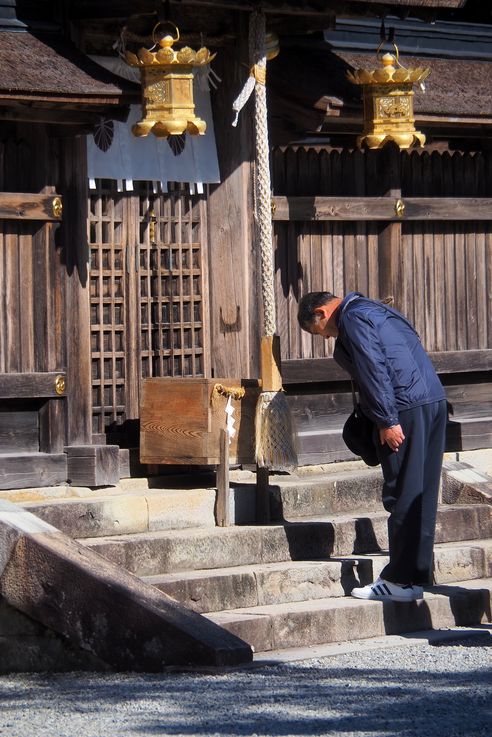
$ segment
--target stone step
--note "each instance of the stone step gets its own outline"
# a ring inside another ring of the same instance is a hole
[[[489,622],[492,602],[492,578],[432,587],[425,592],[423,600],[407,603],[389,602],[385,603],[357,600],[350,597],[321,599],[245,608],[208,614],[209,619],[249,643],[257,652],[343,641],[354,640],[440,628],[473,625]]]
[[[159,478],[157,484],[167,483],[169,488],[149,488],[149,479],[133,479],[120,482],[119,487],[95,490],[84,487],[72,487],[24,490],[5,493],[3,497],[20,504],[29,511],[72,537],[81,538],[128,534],[152,531],[215,526],[214,509],[216,497],[215,479],[208,476],[199,480],[210,482],[210,487],[196,487],[196,479],[171,477],[167,482]],[[322,474],[306,473],[294,476],[272,476],[270,480],[270,496],[273,520],[294,519],[338,513],[381,511],[381,476],[379,471],[355,469]],[[231,518],[238,524],[255,524],[256,474],[237,471],[231,484]]]
[[[284,476],[280,475],[273,475],[269,478],[271,515],[273,520],[286,520],[343,513],[380,511],[381,507],[381,499],[382,477],[380,468],[372,469],[367,468],[319,473],[307,473]]]
[[[293,560],[327,559],[336,556],[379,552],[387,549],[387,514],[379,512],[362,516],[334,515],[329,518],[308,519],[276,525],[161,531],[80,540],[87,546],[113,562],[140,576],[189,570],[227,567],[233,562],[237,565],[272,563]],[[492,538],[492,508],[488,505],[444,505],[439,508],[436,532],[436,543]]]
[[[204,570],[148,576],[143,579],[152,584],[187,607],[201,613],[230,609],[348,595],[354,586],[365,585],[376,578],[388,561],[388,557],[383,554],[359,556],[350,556],[323,561],[295,561]],[[435,572],[435,582],[439,584],[460,580],[492,577],[492,540],[472,541],[436,545],[434,558]]]
[[[137,491],[110,493],[104,495],[37,501],[30,501],[22,503],[23,508],[72,537],[77,538],[95,537],[188,528],[215,527],[214,511],[216,494],[215,489],[201,489],[171,489],[147,490],[143,493]]]

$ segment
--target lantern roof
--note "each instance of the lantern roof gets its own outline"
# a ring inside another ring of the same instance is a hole
[[[197,66],[202,66],[210,63],[215,56],[207,48],[202,47],[196,51],[188,46],[177,49],[173,48],[174,43],[179,40],[179,30],[175,27],[177,33],[176,37],[168,33],[162,36],[159,41],[155,44],[159,47],[157,51],[143,47],[135,54],[130,51],[126,51],[125,56],[127,62],[130,66],[141,67],[163,67],[176,65]]]
[[[390,53],[385,53],[380,60],[382,65],[374,69],[360,68],[354,70],[347,73],[348,78],[352,83],[360,85],[378,85],[382,84],[391,85],[399,85],[405,83],[419,83],[426,79],[430,73],[430,69],[420,66],[413,68],[407,68],[400,64],[397,56]]]

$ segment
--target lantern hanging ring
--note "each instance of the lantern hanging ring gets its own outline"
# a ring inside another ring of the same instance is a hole
[[[394,59],[397,65],[403,69],[406,69],[399,60],[399,51],[398,47],[394,41],[390,42],[385,39],[383,39],[379,45],[377,49],[376,54],[378,60],[382,62],[380,55],[381,50],[383,46],[387,43],[391,43],[394,51]]]
[[[159,44],[159,42],[156,38],[155,34],[158,27],[161,26],[172,26],[176,33],[176,37],[172,37],[172,42],[174,43],[180,40],[180,35],[178,27],[171,21],[159,21],[154,27],[152,33],[152,39],[155,45]]]

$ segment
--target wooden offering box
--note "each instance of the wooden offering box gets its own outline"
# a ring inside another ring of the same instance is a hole
[[[142,403],[140,410],[141,425],[140,434],[140,462],[151,464],[180,464],[219,465],[219,448],[220,430],[226,428],[226,408],[227,396],[213,391],[217,384],[229,389],[244,388],[245,392],[243,399],[231,399],[234,410],[234,425],[236,432],[229,447],[230,464],[254,464],[254,420],[257,400],[260,390],[257,380],[186,378],[150,378],[143,381]]]

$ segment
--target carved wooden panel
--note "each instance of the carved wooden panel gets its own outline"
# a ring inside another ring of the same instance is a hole
[[[117,193],[114,181],[98,180],[96,191],[90,194],[89,217],[89,237],[91,252],[91,329],[93,404],[93,432],[99,434],[139,417],[140,385],[144,377],[204,377],[208,367],[206,332],[203,316],[207,293],[204,287],[204,245],[202,241],[203,197],[192,195],[180,185],[173,186],[168,193],[156,193],[151,182],[135,182],[135,192]]]

